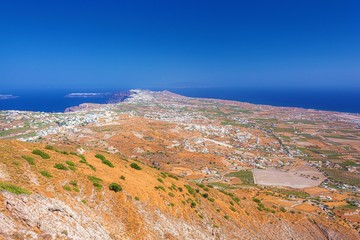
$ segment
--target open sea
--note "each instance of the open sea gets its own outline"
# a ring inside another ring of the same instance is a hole
[[[166,89],[172,92],[191,97],[212,98],[229,100],[233,100],[257,104],[261,104],[277,106],[298,107],[332,111],[355,113],[360,113],[360,89],[279,89],[231,88],[178,88],[176,89]],[[0,92],[0,94],[10,94],[18,96],[18,98],[12,99],[0,100],[0,110],[22,110],[33,111],[56,112],[63,112],[67,107],[76,106],[82,103],[106,103],[109,99],[105,97],[79,98],[66,98],[65,96],[71,92],[52,90],[54,91],[48,91],[22,92]],[[153,89],[156,90],[164,90],[162,89]]]

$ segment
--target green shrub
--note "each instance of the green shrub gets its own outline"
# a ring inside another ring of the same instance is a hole
[[[13,184],[2,182],[0,182],[0,191],[2,191],[2,190],[16,194],[30,194],[30,191],[27,190],[17,186]]]
[[[232,206],[230,206],[230,210],[234,212],[237,210]]]
[[[122,191],[122,187],[118,184],[116,183],[112,183],[109,185],[109,189],[115,192],[118,192]]]
[[[171,192],[170,192],[167,194],[171,197],[175,197],[175,194]]]
[[[261,204],[261,200],[256,198],[253,198],[253,201],[259,204],[260,202]]]
[[[210,197],[207,199],[211,202],[214,202],[215,200],[215,199]]]
[[[50,145],[46,145],[45,148],[46,149],[50,150],[54,150],[54,147]]]
[[[166,191],[166,189],[162,186],[155,186],[156,191],[157,190],[160,189],[164,191],[165,193]]]
[[[205,193],[201,195],[205,198],[208,198],[209,194],[208,196],[208,193]]]
[[[281,207],[280,210],[282,212],[286,212],[286,209],[283,207]]]
[[[87,200],[84,199],[80,201],[83,203],[84,204],[88,203],[87,202]]]
[[[64,164],[58,163],[54,165],[54,168],[61,170],[66,170],[64,171],[68,170],[68,166],[67,168]]]
[[[103,181],[103,180],[94,176],[88,176],[88,179],[92,182],[94,187],[97,189],[101,189],[102,187],[103,186],[99,183]]]
[[[40,174],[45,177],[50,178],[54,177],[47,171],[40,171]]]
[[[50,155],[38,149],[36,149],[32,151],[32,153],[39,156],[44,159],[49,159],[50,157]]]
[[[162,179],[161,178],[157,178],[158,181],[162,183],[164,183]]]
[[[105,156],[104,156],[100,154],[96,154],[95,157],[103,161],[104,160],[106,160]]]
[[[125,176],[121,175],[120,178],[121,180],[125,180]]]
[[[70,166],[75,166],[75,163],[71,161],[66,161],[66,163]]]
[[[28,156],[22,156],[23,159],[27,161],[30,165],[35,165],[35,162],[33,158]]]
[[[171,178],[174,178],[172,179],[178,180],[178,177],[172,174],[168,173],[167,175]]]
[[[190,206],[191,208],[195,208],[196,207],[196,203],[195,202],[191,202]]]
[[[101,160],[103,164],[104,164],[112,168],[114,168],[114,166],[110,161],[105,158],[106,157],[100,154],[96,154],[95,157]]]
[[[185,189],[186,187],[188,191],[191,195],[195,195],[196,193],[196,192],[192,187],[188,185],[184,185],[185,187]]]
[[[75,171],[77,169],[73,166],[68,166],[69,169],[73,171]]]
[[[142,169],[139,165],[135,163],[131,163],[130,166],[131,167],[137,170],[142,170]]]
[[[66,185],[62,187],[64,188],[63,189],[67,191],[71,191],[71,187],[67,185]]]
[[[140,201],[140,198],[136,196],[134,199],[137,201]]]
[[[74,181],[70,181],[70,185],[71,185],[75,187],[79,186],[78,185],[76,180],[72,180]]]

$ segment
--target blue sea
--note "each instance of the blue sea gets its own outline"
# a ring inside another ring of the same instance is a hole
[[[263,104],[277,106],[297,107],[333,111],[356,113],[360,113],[360,89],[280,89],[258,88],[177,88],[168,90],[185,96],[194,97],[211,98],[240,101],[258,104]],[[82,98],[68,98],[64,97],[71,91],[47,90],[48,91],[10,92],[0,92],[0,94],[12,94],[20,97],[14,99],[0,100],[0,110],[24,110],[33,111],[56,112],[63,112],[66,108],[87,102],[92,103],[107,103],[108,97]],[[165,90],[163,89],[153,89],[156,90]]]

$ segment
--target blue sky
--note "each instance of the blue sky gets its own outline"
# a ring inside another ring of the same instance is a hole
[[[46,89],[50,88],[73,89],[168,88],[201,87],[345,87],[349,88],[360,87],[360,0],[336,0],[236,1],[157,0],[88,1],[22,1],[12,0],[0,2],[0,90],[27,89]]]

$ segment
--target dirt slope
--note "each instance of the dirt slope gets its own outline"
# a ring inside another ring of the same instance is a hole
[[[0,238],[7,239],[209,239],[360,239],[357,233],[351,229],[343,222],[300,211],[296,213],[277,211],[259,211],[257,203],[253,201],[254,193],[248,189],[222,191],[188,181],[131,159],[125,159],[119,154],[110,154],[93,149],[86,149],[82,156],[78,152],[81,146],[68,146],[66,150],[59,150],[58,146],[51,147],[10,140],[0,141],[0,223]],[[50,156],[47,160],[33,153],[36,148]],[[118,192],[112,191],[108,188],[113,182],[121,186]],[[103,155],[105,159],[96,158],[97,153]],[[136,165],[142,169],[137,169]]]

